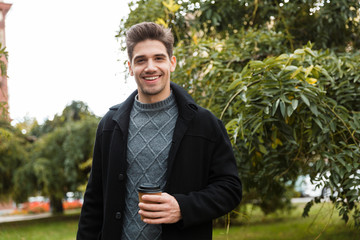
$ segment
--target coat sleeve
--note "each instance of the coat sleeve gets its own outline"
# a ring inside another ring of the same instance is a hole
[[[217,121],[218,128],[218,132],[214,149],[211,155],[209,172],[207,186],[200,190],[191,192],[187,194],[173,194],[179,204],[182,216],[182,219],[179,223],[180,227],[188,227],[208,221],[224,215],[234,209],[240,202],[242,198],[242,185],[238,175],[238,172],[233,151],[228,135],[224,126],[220,120]]]
[[[101,137],[99,137],[99,127],[94,147],[93,158],[92,166],[90,174],[84,197],[84,201],[81,212],[78,228],[77,236],[77,240],[91,240],[100,239],[103,219],[103,197],[101,167]]]

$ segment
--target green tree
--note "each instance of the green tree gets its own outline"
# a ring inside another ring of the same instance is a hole
[[[74,102],[65,108],[62,115],[54,118],[55,123],[46,122],[44,125],[54,127],[50,132],[48,128],[33,144],[29,161],[17,170],[15,178],[15,201],[22,202],[30,195],[38,192],[50,198],[51,207],[53,212],[59,213],[63,212],[62,205],[62,200],[66,192],[71,191],[78,191],[80,186],[83,185],[87,178],[90,169],[82,167],[83,164],[91,160],[96,128],[98,123],[99,119],[88,111],[86,104],[79,102]]]
[[[129,4],[131,11],[128,17],[122,19],[118,36],[122,37],[127,29],[134,24],[144,21],[152,21],[165,22],[167,26],[172,27],[177,41],[191,39],[193,31],[202,36],[209,36],[217,38],[226,38],[243,29],[263,29],[270,26],[274,31],[284,33],[287,47],[292,51],[304,45],[309,41],[314,42],[314,49],[335,48],[342,52],[347,48],[357,49],[360,45],[360,38],[358,33],[360,32],[359,15],[360,3],[356,0],[327,1],[323,0],[298,0],[294,1],[272,0],[255,1],[251,0],[214,0],[210,1],[194,0],[183,1],[159,0],[137,0]],[[176,9],[168,7],[178,5]],[[175,12],[168,9],[176,10]]]
[[[0,200],[11,199],[13,194],[14,188],[14,174],[17,168],[19,168],[26,160],[28,156],[26,149],[27,142],[20,132],[15,129],[7,121],[0,124]]]
[[[231,114],[232,118],[227,124],[228,129],[238,156],[241,176],[243,177],[247,191],[259,194],[261,198],[260,205],[265,212],[271,212],[274,204],[273,199],[276,195],[276,201],[288,201],[285,190],[287,184],[293,184],[300,174],[310,174],[312,180],[316,181],[320,188],[326,188],[331,190],[331,200],[338,207],[340,215],[347,221],[349,212],[355,210],[355,223],[359,225],[359,210],[357,204],[360,194],[358,187],[360,183],[360,116],[358,103],[360,99],[359,83],[360,54],[338,56],[331,52],[313,51],[308,47],[296,50],[293,54],[285,54],[262,61],[251,61],[243,70],[236,80],[229,86],[228,91],[231,95],[222,114]],[[305,217],[310,209],[306,208],[304,213]]]
[[[71,103],[64,108],[61,115],[55,114],[54,118],[51,120],[47,119],[42,125],[34,124],[35,125],[31,128],[31,132],[29,134],[34,136],[39,137],[44,134],[54,131],[56,128],[64,126],[67,122],[74,121],[78,121],[83,119],[90,115],[94,115],[89,109],[88,105],[85,103],[81,101],[72,101]]]
[[[337,48],[343,50],[350,45],[356,48],[359,48],[360,40],[358,33],[360,31],[359,18],[359,13],[360,5],[359,1],[353,0],[326,1],[322,0],[306,0],[288,1],[274,0],[252,1],[248,0],[234,1],[190,1],[193,3],[198,3],[199,9],[193,9],[198,15],[196,23],[197,29],[213,35],[228,36],[232,32],[243,28],[261,28],[267,26],[272,26],[276,32],[284,32],[286,35],[287,45],[291,50],[304,45],[309,41],[315,43],[314,48]]]

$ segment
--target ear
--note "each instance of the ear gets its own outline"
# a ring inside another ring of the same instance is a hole
[[[134,76],[134,74],[132,68],[131,63],[132,62],[128,61],[129,72],[130,76]]]
[[[173,55],[170,59],[170,65],[171,63],[170,70],[172,72],[174,72],[176,67],[176,57],[174,56]]]

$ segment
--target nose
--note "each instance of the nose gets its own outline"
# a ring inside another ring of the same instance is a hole
[[[147,65],[145,69],[146,72],[151,72],[156,71],[156,69],[155,62],[151,59],[147,61]]]

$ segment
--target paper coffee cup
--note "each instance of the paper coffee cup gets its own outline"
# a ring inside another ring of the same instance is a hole
[[[142,183],[138,188],[138,192],[139,202],[148,203],[150,202],[142,200],[142,196],[145,195],[150,194],[157,195],[161,195],[162,192],[159,185],[157,185],[149,183]],[[141,215],[141,220],[143,220],[143,218]]]

